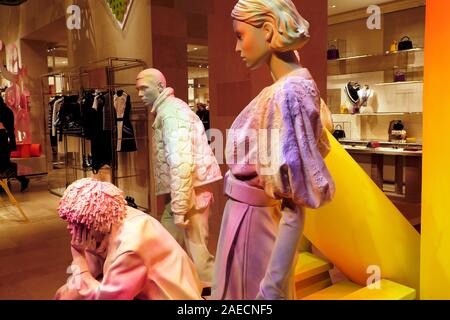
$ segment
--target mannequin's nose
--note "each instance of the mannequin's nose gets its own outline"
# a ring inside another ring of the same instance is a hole
[[[235,51],[239,53],[241,50],[241,48],[239,42],[236,43]]]

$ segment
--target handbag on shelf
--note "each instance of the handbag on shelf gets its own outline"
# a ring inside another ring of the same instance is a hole
[[[404,36],[400,41],[398,45],[398,50],[400,51],[404,50],[408,50],[413,49],[413,44],[409,36]]]
[[[389,52],[392,53],[398,51],[398,42],[394,40],[391,44],[390,47]]]
[[[394,82],[402,82],[406,81],[406,77],[405,73],[401,72],[402,71],[397,71],[394,75]]]
[[[337,50],[336,46],[332,45],[327,51],[327,59],[330,60],[335,60],[340,58],[340,54],[338,48]]]
[[[333,136],[338,140],[343,139],[347,138],[346,137],[345,131],[342,128],[342,126],[338,124],[339,125],[336,125],[334,130],[333,132]]]

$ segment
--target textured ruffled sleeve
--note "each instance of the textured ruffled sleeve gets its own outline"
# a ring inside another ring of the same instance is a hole
[[[318,208],[332,199],[335,188],[333,180],[324,161],[323,135],[324,131],[320,115],[320,99],[318,89],[312,80],[294,79],[286,81],[275,88],[272,96],[267,99],[267,106],[260,122],[262,128],[268,128],[267,139],[259,137],[259,146],[258,150],[260,160],[257,167],[260,182],[268,195],[275,198],[286,198],[291,199],[298,205],[311,208]]]

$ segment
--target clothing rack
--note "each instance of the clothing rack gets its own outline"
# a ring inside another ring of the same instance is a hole
[[[134,87],[136,83],[131,83],[130,79],[127,81],[116,82],[119,73],[123,73],[131,70],[136,69],[136,74],[146,68],[146,64],[143,60],[126,58],[110,57],[64,71],[48,73],[41,77],[44,110],[47,110],[48,104],[48,100],[51,96],[64,95],[78,95],[81,97],[82,93],[89,90],[100,90],[108,92],[110,96],[108,109],[110,114],[114,114],[114,101],[113,97],[115,92],[118,88]],[[153,179],[150,179],[153,170],[151,167],[152,160],[150,156],[151,152],[151,139],[149,139],[151,132],[151,125],[148,124],[148,116],[137,119],[131,120],[132,123],[138,123],[140,127],[145,127],[145,134],[138,135],[135,131],[135,141],[142,141],[138,145],[138,149],[145,149],[146,154],[147,192],[147,205],[139,207],[145,211],[156,212],[156,198],[153,184]],[[119,176],[119,162],[117,148],[116,121],[114,115],[111,119],[111,137],[112,157],[110,174],[112,183],[119,186],[122,181],[136,177],[141,176],[137,170],[135,175],[131,172]],[[106,73],[106,82],[99,86],[94,85],[92,86],[85,82],[92,72],[101,70],[104,69]],[[48,77],[62,77],[64,90],[53,94],[46,93],[48,86]],[[81,146],[83,158],[87,156],[86,147],[86,142],[82,137]],[[67,160],[65,164],[66,170],[66,179],[65,188],[71,183],[70,178],[67,173],[68,165]],[[81,165],[74,169],[83,171],[83,177],[86,177],[88,172]],[[55,192],[51,192],[61,196],[62,190]],[[48,123],[44,118],[46,128]],[[136,198],[133,194],[129,194],[133,197]],[[68,158],[66,154],[65,161]]]

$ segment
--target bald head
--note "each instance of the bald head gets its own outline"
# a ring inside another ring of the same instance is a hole
[[[165,77],[159,70],[152,68],[143,71],[138,74],[137,79],[138,83],[141,79],[142,82],[156,82],[156,83],[160,82],[163,86],[165,89],[167,85],[167,83]]]
[[[136,87],[139,93],[139,96],[143,101],[146,106],[153,106],[154,102],[167,86],[166,80],[163,74],[157,69],[151,68],[152,69],[147,69],[139,73],[137,77]]]

